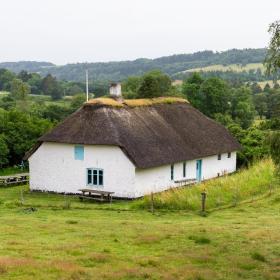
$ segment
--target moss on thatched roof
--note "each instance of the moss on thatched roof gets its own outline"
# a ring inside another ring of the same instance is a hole
[[[102,98],[98,98],[92,99],[85,103],[85,105],[95,105],[95,104],[108,106],[117,107],[124,107],[126,106],[131,107],[152,106],[156,104],[166,104],[183,103],[187,103],[189,102],[185,99],[176,97],[162,97],[147,99],[126,99],[122,100],[122,99],[117,100],[109,97],[100,97]]]

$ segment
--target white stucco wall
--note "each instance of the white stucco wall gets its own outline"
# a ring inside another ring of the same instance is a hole
[[[74,160],[74,145],[69,144],[49,143],[43,143],[35,153],[29,158],[30,172],[30,186],[31,190],[52,191],[62,193],[78,193],[79,189],[87,187],[87,176],[86,172],[87,168],[100,168],[104,170],[104,186],[95,188],[115,192],[115,196],[134,197],[134,193],[133,189],[135,176],[135,167],[118,146],[105,146],[101,145],[95,146],[84,146],[84,160]]]
[[[178,163],[174,164],[174,180],[171,180],[171,165],[166,165],[162,166],[148,169],[136,169],[135,186],[135,192],[136,196],[142,196],[149,193],[162,191],[174,187],[176,187],[180,184],[176,184],[175,181],[185,179],[196,179],[196,160],[186,161],[186,178],[183,177],[183,162]],[[219,160],[217,155],[207,157],[202,159],[202,180],[218,177],[218,172],[220,176],[226,173],[231,173],[236,171],[236,152],[232,152],[230,158],[227,157],[227,153],[221,155],[221,160]]]
[[[95,187],[98,189],[115,192],[114,196],[132,198],[139,197],[152,192],[157,192],[178,186],[174,181],[183,179],[183,162],[174,164],[174,180],[171,180],[171,166],[169,165],[146,169],[136,169],[133,164],[122,151],[119,147],[115,146],[95,145],[84,145],[84,160],[75,160],[74,155],[74,145],[69,144],[49,143],[43,143],[35,153],[29,158],[30,170],[30,186],[31,190],[52,191],[62,193],[78,193],[79,189],[87,187],[87,176],[86,172],[87,168],[99,168],[104,170],[104,187]],[[236,169],[236,152],[231,152],[231,158],[227,158],[227,154],[223,154],[219,161],[217,155],[207,157],[202,159],[202,180],[217,177],[219,172],[221,177],[224,173],[233,173]],[[186,179],[196,179],[196,160],[186,161]]]

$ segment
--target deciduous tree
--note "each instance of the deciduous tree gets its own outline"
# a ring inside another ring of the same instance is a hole
[[[276,21],[271,24],[270,25],[268,30],[271,35],[270,43],[267,51],[267,55],[265,60],[265,64],[267,72],[267,74],[277,74],[280,68],[280,20],[279,20],[277,21]]]

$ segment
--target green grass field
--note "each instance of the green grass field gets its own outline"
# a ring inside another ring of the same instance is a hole
[[[241,201],[226,208],[212,209],[205,218],[196,211],[187,210],[160,211],[156,209],[155,214],[135,207],[140,201],[116,202],[112,204],[80,203],[77,197],[42,193],[29,193],[27,185],[9,188],[0,188],[0,279],[73,279],[216,279],[280,279],[280,246],[279,242],[280,220],[280,192],[275,181],[272,189],[266,189],[261,196],[257,194],[253,199]],[[227,181],[239,174],[224,179],[223,185],[228,187],[231,183]],[[256,178],[256,172],[252,172],[252,177]],[[274,170],[270,164],[267,169]],[[252,178],[248,183],[254,183]]]
[[[225,66],[220,64],[207,66],[198,68],[190,69],[189,69],[183,72],[197,72],[204,71],[202,72],[220,71],[227,72],[225,71],[241,72],[245,71],[247,72],[251,70],[255,70],[260,69],[263,73],[265,69],[262,63],[251,63],[244,66],[243,66],[239,64],[233,64],[227,65]]]

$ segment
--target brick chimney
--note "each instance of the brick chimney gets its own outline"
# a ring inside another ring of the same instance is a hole
[[[110,88],[110,97],[117,98],[122,98],[121,83],[111,83]]]

